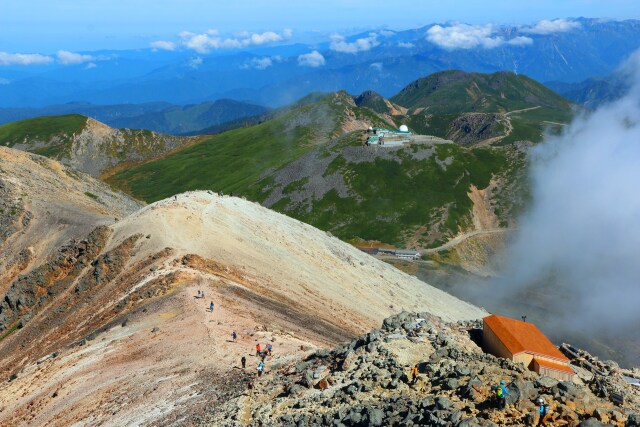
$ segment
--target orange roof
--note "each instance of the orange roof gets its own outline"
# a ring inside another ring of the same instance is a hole
[[[565,362],[569,361],[558,349],[534,324],[496,315],[494,314],[483,319],[485,325],[489,327],[512,355],[523,353],[539,354]]]
[[[572,374],[576,373],[566,364],[558,362],[555,362],[537,357],[533,357],[535,362],[542,367],[558,371],[566,372]]]

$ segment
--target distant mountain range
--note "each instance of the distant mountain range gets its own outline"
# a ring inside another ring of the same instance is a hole
[[[177,135],[198,133],[204,129],[219,127],[229,122],[241,120],[245,118],[263,115],[269,109],[257,105],[226,99],[222,99],[198,104],[180,106],[172,105],[165,102],[137,104],[96,105],[88,103],[72,103],[36,108],[0,108],[0,124],[34,117],[45,116],[77,114],[87,116],[113,127],[120,128],[145,129],[168,134]]]
[[[566,98],[589,109],[594,109],[603,104],[617,100],[626,94],[629,88],[629,84],[619,76],[615,75],[601,78],[591,78],[578,83],[548,82],[548,86]]]
[[[170,52],[146,50],[130,51],[94,52],[91,56],[102,59],[89,68],[85,64],[34,66],[25,71],[24,67],[1,67],[0,74],[0,107],[35,107],[81,101],[97,104],[138,104],[164,102],[175,104],[198,104],[205,101],[227,98],[273,107],[285,105],[311,92],[332,92],[343,89],[353,94],[372,89],[386,97],[393,95],[415,79],[441,70],[452,69],[489,73],[506,69],[539,80],[572,83],[610,75],[621,61],[640,46],[640,20],[617,21],[581,18],[561,21],[562,28],[531,28],[519,26],[465,26],[461,24],[433,24],[418,29],[403,31],[376,31],[353,35],[340,40],[311,46],[303,45],[263,47],[251,50],[218,52],[207,54],[184,50]],[[461,44],[450,37],[452,28],[457,31],[469,31],[473,36],[468,44]]]

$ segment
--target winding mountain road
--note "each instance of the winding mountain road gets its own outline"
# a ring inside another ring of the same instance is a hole
[[[470,238],[480,235],[491,234],[505,233],[506,232],[516,230],[513,228],[496,228],[492,229],[476,230],[459,235],[440,246],[435,248],[426,248],[420,249],[421,254],[426,255],[435,253],[450,249],[467,240]]]

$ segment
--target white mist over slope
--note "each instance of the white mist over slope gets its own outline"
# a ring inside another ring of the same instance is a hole
[[[532,184],[532,207],[520,221],[519,230],[508,252],[503,291],[507,298],[513,298],[515,293],[535,285],[543,288],[547,282],[561,287],[563,296],[555,301],[553,311],[562,308],[574,327],[616,327],[640,320],[640,51],[637,51],[620,70],[632,81],[628,95],[591,113],[577,118],[561,136],[551,137],[533,151]]]

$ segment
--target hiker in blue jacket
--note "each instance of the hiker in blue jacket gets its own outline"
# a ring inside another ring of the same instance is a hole
[[[506,407],[506,396],[509,395],[509,392],[505,385],[505,381],[501,379],[499,387],[495,387],[495,393],[497,400],[499,409],[505,409]]]
[[[538,411],[539,417],[537,426],[544,425],[544,421],[545,417],[549,412],[549,405],[545,403],[543,399],[542,398],[538,398],[536,402],[538,406]]]

